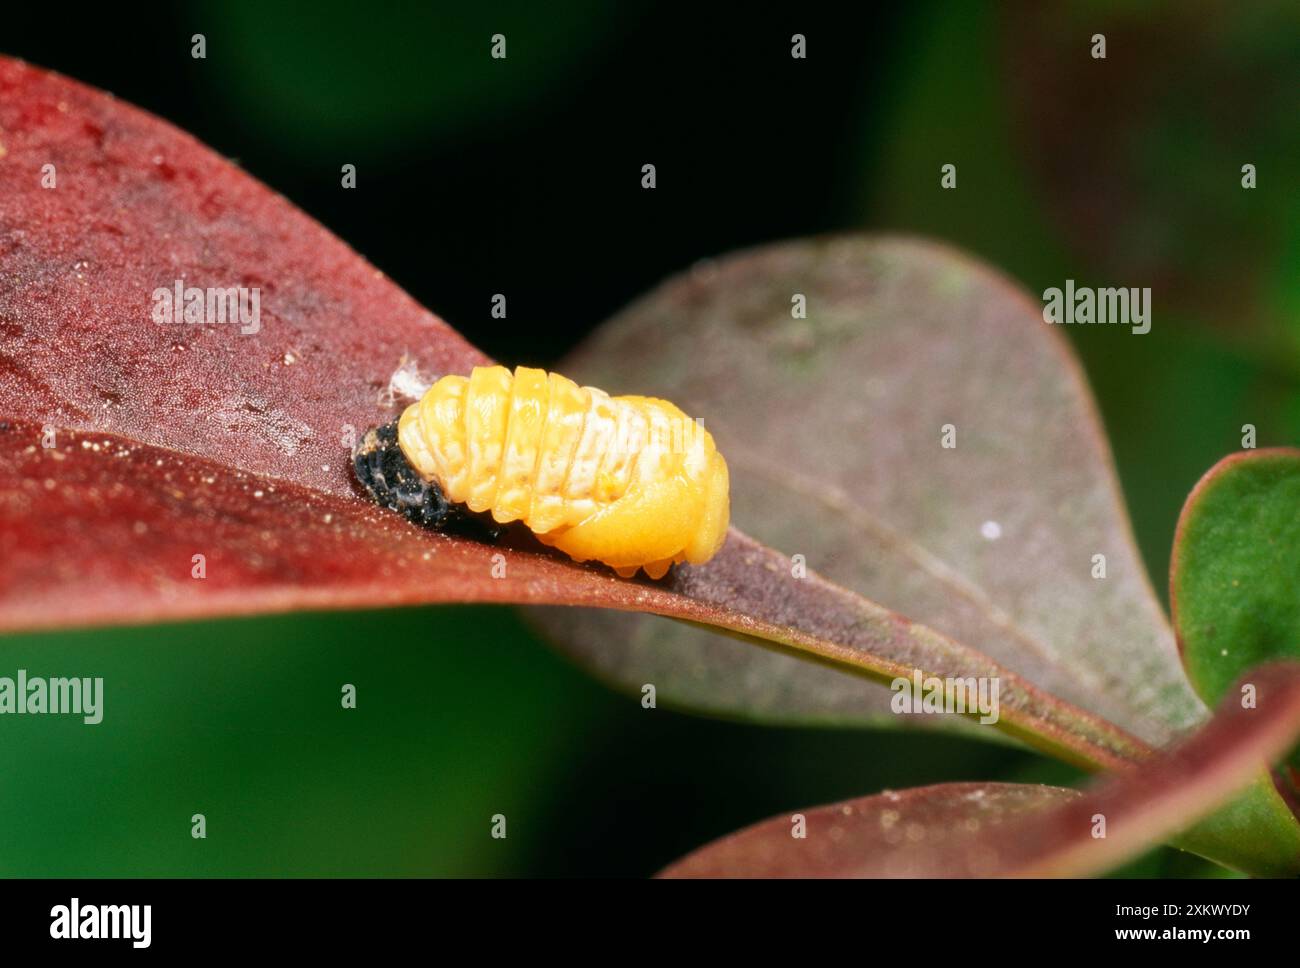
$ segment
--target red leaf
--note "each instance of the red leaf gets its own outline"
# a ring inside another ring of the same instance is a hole
[[[880,794],[794,812],[769,819],[707,845],[667,868],[660,876],[672,878],[701,877],[889,877],[990,876],[998,871],[999,856],[983,843],[1027,813],[1058,805],[1080,795],[1075,791],[1058,787],[1005,783],[947,783]],[[792,834],[801,814],[807,835],[799,839]]]
[[[1205,728],[1173,750],[1082,792],[1011,784],[946,784],[874,796],[804,811],[806,838],[793,838],[791,816],[774,817],[701,848],[662,872],[667,877],[771,876],[908,877],[1071,876],[1106,871],[1159,840],[1186,829],[1251,781],[1266,783],[1259,766],[1283,753],[1300,731],[1300,663],[1279,663],[1254,669],[1245,679],[1257,687],[1257,707],[1246,709],[1232,696]],[[1295,874],[1300,858],[1276,852],[1261,834],[1256,847],[1251,830],[1210,827],[1198,828],[1193,848],[1209,858],[1231,854],[1237,862],[1249,857],[1255,872]],[[1095,837],[1099,816],[1105,818],[1105,837]]]
[[[391,419],[395,412],[379,397],[408,353],[424,374],[465,371],[485,358],[308,217],[191,138],[131,106],[55,75],[0,58],[0,246],[4,269],[0,282],[0,418],[11,422],[0,472],[0,629],[403,602],[492,601],[590,605],[648,611],[721,626],[881,677],[923,672],[1001,677],[1002,726],[1057,754],[1092,767],[1113,767],[1145,756],[1148,748],[1116,727],[1034,688],[983,656],[826,581],[791,579],[787,559],[733,531],[723,552],[703,569],[679,568],[665,583],[625,582],[600,567],[580,567],[556,557],[525,535],[501,547],[421,532],[373,509],[351,478],[345,435]],[[152,321],[153,292],[176,283],[200,287],[261,287],[261,327],[247,335],[231,325],[161,325]],[[194,554],[206,555],[206,578],[192,578]],[[42,187],[52,164],[56,188]]]
[[[1168,743],[1210,715],[1186,681],[1169,626],[1133,542],[1105,435],[1083,372],[1060,328],[1044,324],[1041,304],[987,265],[933,242],[905,238],[849,236],[789,241],[715,259],[672,278],[603,326],[566,361],[566,370],[596,385],[645,384],[644,392],[674,400],[702,416],[732,467],[732,506],[736,520],[769,546],[801,554],[808,567],[979,651],[1032,682],[1158,746]],[[911,724],[943,718],[894,716],[889,690],[655,617],[551,611],[541,617],[559,644],[601,676],[633,692],[654,681],[661,702],[765,721]],[[806,318],[793,318],[792,293],[806,300]],[[1104,581],[1095,573],[1102,552]]]
[[[335,608],[445,601],[514,601],[521,597],[544,601],[566,596],[591,602],[617,596],[621,585],[613,576],[590,570],[573,575],[576,568],[550,556],[518,553],[416,529],[394,514],[352,497],[339,497],[287,481],[235,471],[215,462],[105,434],[65,431],[56,450],[39,446],[40,427],[21,423],[0,428],[0,604],[0,623],[9,628],[41,628],[101,622],[162,620],[316,607]],[[509,554],[509,581],[492,580],[490,554]],[[194,578],[195,554],[204,555],[204,580]]]
[[[107,432],[341,496],[354,495],[343,436],[348,425],[360,432],[393,416],[378,398],[408,352],[426,373],[464,372],[487,359],[447,325],[419,305],[315,221],[197,141],[142,111],[52,73],[0,58],[0,258],[4,259],[0,293],[0,414],[41,423]],[[260,331],[247,335],[228,325],[159,325],[152,320],[154,289],[172,289],[177,279],[189,287],[260,287]],[[43,165],[54,165],[55,188],[42,187]]]

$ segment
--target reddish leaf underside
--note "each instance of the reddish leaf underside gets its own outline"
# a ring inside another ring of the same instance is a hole
[[[1248,710],[1235,701],[1226,702],[1211,722],[1186,742],[1138,768],[1081,791],[1013,784],[945,784],[890,793],[804,810],[803,838],[793,836],[794,814],[771,818],[706,846],[667,868],[661,877],[774,876],[819,877],[913,877],[1072,876],[1106,871],[1158,840],[1183,830],[1250,781],[1259,783],[1259,765],[1280,756],[1300,730],[1300,663],[1280,663],[1255,669],[1245,679],[1257,687],[1258,705]],[[1264,851],[1254,858],[1257,871],[1293,875],[1300,859]],[[1212,858],[1225,844],[1199,839],[1194,848]],[[1098,837],[1099,818],[1104,818],[1104,836]]]
[[[731,467],[734,519],[767,545],[800,555],[810,569],[978,650],[1054,694],[1119,725],[1153,745],[1165,745],[1209,715],[1186,681],[1168,624],[1133,542],[1110,452],[1086,379],[1060,327],[1044,325],[1041,305],[999,272],[941,245],[919,239],[851,236],[794,240],[710,260],[670,279],[597,330],[565,363],[565,370],[598,387],[637,383],[702,415]],[[654,617],[548,611],[540,617],[560,646],[632,692],[655,681],[662,701],[757,719],[916,722],[891,713],[889,690]],[[801,318],[790,294],[807,301]]]

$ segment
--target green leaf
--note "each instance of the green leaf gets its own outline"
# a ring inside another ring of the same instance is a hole
[[[1230,455],[1209,471],[1195,487],[1184,506],[1176,536],[1171,577],[1171,597],[1182,658],[1195,689],[1208,704],[1218,702],[1226,690],[1245,670],[1269,659],[1300,656],[1300,449],[1272,449]]]

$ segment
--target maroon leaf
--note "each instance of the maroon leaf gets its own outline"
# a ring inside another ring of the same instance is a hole
[[[69,80],[9,59],[0,59],[0,255],[0,414],[65,427],[107,432],[341,496],[353,495],[344,437],[392,417],[379,398],[408,354],[425,374],[466,371],[486,358],[318,224],[276,194],[191,138],[148,114]],[[260,287],[260,331],[244,335],[236,325],[157,325],[152,318],[155,288],[171,289],[179,279],[188,287]],[[45,165],[52,165],[55,188],[42,187]]]
[[[416,529],[396,515],[354,498],[336,496],[293,482],[241,472],[209,460],[107,434],[66,430],[54,450],[39,446],[40,428],[28,423],[0,425],[0,617],[7,628],[34,628],[118,621],[147,621],[316,607],[337,608],[438,601],[515,601],[522,596],[544,601],[566,595],[595,602],[621,588],[614,577],[591,570],[574,577],[574,568],[552,557],[501,550],[510,557],[508,580],[492,580],[489,556],[499,549]],[[203,555],[203,579],[196,578],[194,555]]]
[[[888,793],[802,811],[805,837],[792,837],[794,815],[777,816],[714,842],[670,866],[661,877],[800,877],[1069,876],[1105,871],[1157,841],[1185,829],[1250,782],[1263,783],[1258,766],[1280,755],[1300,731],[1300,663],[1280,663],[1258,668],[1245,678],[1257,687],[1258,707],[1249,709],[1228,701],[1206,727],[1180,746],[1150,762],[1081,792],[1048,787],[1007,784],[946,784]],[[1293,874],[1300,870],[1300,853],[1277,852],[1262,836],[1256,846],[1248,832],[1221,830],[1212,825],[1198,830],[1189,846],[1211,858],[1232,851],[1238,864],[1247,857],[1255,873]],[[1097,837],[1099,818],[1104,818],[1104,837]]]
[[[733,531],[724,552],[703,569],[680,568],[666,583],[625,582],[600,567],[580,567],[544,552],[531,537],[517,534],[502,547],[418,531],[378,512],[363,499],[348,470],[348,434],[389,419],[395,411],[381,395],[404,360],[413,359],[423,375],[468,369],[485,358],[313,221],[202,145],[153,117],[68,80],[10,60],[0,60],[0,250],[4,267],[0,282],[0,419],[9,421],[0,479],[0,629],[400,602],[489,601],[592,605],[657,612],[762,638],[877,677],[924,672],[1001,678],[1001,727],[1089,767],[1112,767],[1146,756],[1148,748],[1125,732],[1022,681],[982,655],[820,579],[791,580],[785,558]],[[152,293],[179,280],[187,287],[261,287],[261,325],[247,334],[232,325],[156,324]]]
[[[674,878],[697,877],[883,877],[990,876],[999,872],[999,856],[993,848],[984,846],[1005,825],[1012,825],[1027,814],[1064,803],[1081,794],[1065,788],[1007,783],[949,783],[884,793],[776,816],[714,842],[670,866],[659,876]],[[805,837],[794,836],[799,817],[803,820]]]
[[[912,668],[943,669],[952,675],[999,676],[1002,724],[1052,752],[1092,768],[1116,767],[1150,753],[1137,739],[1022,682],[980,655],[824,581],[789,582],[773,564],[785,559],[733,530],[722,553],[703,569],[679,569],[665,582],[628,582],[597,566],[582,567],[525,548],[531,539],[516,535],[499,547],[422,531],[358,499],[334,497],[297,484],[236,471],[211,461],[104,434],[64,432],[58,449],[39,446],[39,427],[19,422],[0,431],[0,548],[5,554],[0,573],[0,617],[8,627],[46,627],[102,621],[133,621],[304,608],[449,601],[527,602],[639,609],[721,627],[824,657],[848,668],[883,675],[907,675]],[[492,578],[495,554],[507,565],[503,578]],[[194,577],[195,554],[204,555],[205,578]]]
[[[1059,328],[1044,324],[1040,305],[995,271],[960,253],[925,240],[853,236],[772,244],[700,265],[649,293],[595,333],[568,361],[567,369],[594,385],[622,385],[634,380],[701,415],[733,468],[732,498],[735,520],[766,544],[803,557],[808,567],[984,653],[1026,680],[1161,746],[1209,716],[1183,675],[1170,628],[1134,545],[1108,448],[1084,375]],[[641,616],[549,611],[540,618],[559,644],[608,679],[632,689],[653,681],[661,701],[767,721],[910,724],[938,718],[892,715],[888,690],[698,629]],[[806,319],[792,313],[794,294],[806,300]],[[942,446],[949,425],[955,446]]]

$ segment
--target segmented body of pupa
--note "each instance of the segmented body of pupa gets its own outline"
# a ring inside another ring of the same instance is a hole
[[[521,520],[544,542],[578,561],[599,560],[628,578],[642,567],[651,578],[659,578],[676,562],[702,563],[717,553],[725,538],[729,516],[729,471],[710,434],[668,401],[640,396],[615,397],[538,368],[475,367],[470,376],[444,376],[400,416],[397,440],[406,459],[421,477],[436,484],[448,501],[464,505],[472,512],[488,512],[500,524]]]

